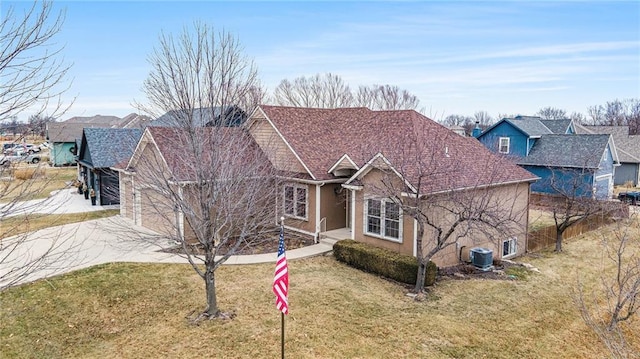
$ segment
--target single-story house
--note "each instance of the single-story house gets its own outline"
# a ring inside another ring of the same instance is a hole
[[[364,108],[319,109],[272,106],[258,106],[247,121],[246,127],[271,161],[280,170],[290,174],[282,178],[284,183],[279,191],[278,201],[281,214],[286,217],[285,226],[290,230],[318,238],[323,236],[361,241],[410,255],[416,255],[416,221],[386,199],[379,189],[383,180],[381,166],[394,169],[394,179],[406,184],[406,196],[412,196],[411,192],[423,178],[417,176],[414,170],[419,163],[428,164],[433,174],[422,187],[421,196],[443,196],[450,191],[472,191],[488,188],[499,193],[501,197],[514,199],[510,204],[514,212],[527,213],[530,183],[537,177],[509,161],[493,154],[474,139],[463,137],[415,111],[374,111]],[[525,215],[518,218],[518,227],[511,236],[499,239],[476,236],[459,238],[457,244],[438,254],[433,261],[440,266],[454,265],[460,262],[460,248],[476,245],[492,248],[497,258],[505,258],[525,253],[528,219]],[[427,251],[433,244],[429,237],[432,233],[427,229],[423,243]],[[405,146],[409,142],[420,144],[421,150]]]
[[[120,203],[119,175],[117,171],[112,168],[122,162],[129,160],[141,136],[142,130],[134,128],[84,128],[77,160],[81,180],[87,185],[88,189],[94,189],[98,205],[114,205]]]
[[[541,178],[531,188],[533,192],[553,194],[575,195],[600,199],[609,199],[613,194],[613,179],[619,160],[613,138],[609,135],[578,134],[576,126],[571,119],[553,120],[543,120],[538,117],[518,116],[514,118],[504,118],[475,137],[493,152],[503,155]]]

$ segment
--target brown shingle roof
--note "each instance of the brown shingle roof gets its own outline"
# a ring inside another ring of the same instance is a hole
[[[502,183],[532,180],[536,177],[506,159],[492,153],[474,138],[465,138],[456,134],[445,127],[412,110],[374,111],[364,108],[318,109],[271,106],[259,106],[302,160],[316,179],[325,180],[336,178],[327,172],[345,153],[360,167],[380,152],[414,186],[420,176],[419,170],[431,170],[428,183],[420,190],[429,192]]]
[[[212,127],[198,128],[194,134],[189,134],[184,129],[173,127],[149,127],[147,128],[169,168],[175,181],[187,181],[211,179],[216,179],[227,177],[246,176],[245,171],[256,171],[252,175],[259,176],[270,171],[271,165],[268,159],[245,129],[238,127]]]

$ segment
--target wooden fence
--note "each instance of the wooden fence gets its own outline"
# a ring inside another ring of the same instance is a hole
[[[623,203],[611,202],[610,207],[604,214],[595,215],[582,220],[574,224],[565,230],[562,236],[563,240],[574,237],[593,230],[621,219],[629,217],[629,206]],[[527,244],[527,251],[534,252],[555,246],[557,231],[555,225],[544,227],[534,231],[530,232]]]

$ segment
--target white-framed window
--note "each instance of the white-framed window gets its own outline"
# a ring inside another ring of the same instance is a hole
[[[308,187],[304,185],[294,184],[285,184],[283,190],[284,213],[288,216],[306,220],[307,219],[308,205]]]
[[[364,219],[364,232],[369,235],[398,242],[402,242],[402,221],[401,210],[398,204],[396,204],[389,200],[371,198],[367,198],[365,202]]]
[[[500,137],[499,140],[499,153],[506,154],[508,154],[510,151],[510,138],[508,137]]]
[[[513,237],[502,241],[502,258],[510,257],[515,255],[517,251],[517,237]]]

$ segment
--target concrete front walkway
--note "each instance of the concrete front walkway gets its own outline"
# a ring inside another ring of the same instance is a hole
[[[108,218],[48,228],[17,237],[2,240],[0,248],[0,258],[4,258],[0,264],[0,289],[11,281],[14,285],[105,263],[118,262],[171,263],[189,263],[183,256],[160,251],[173,245],[168,240],[145,228],[135,225],[131,220],[118,216]],[[322,243],[287,251],[287,259],[292,260],[325,254],[333,250],[330,244]],[[223,264],[230,265],[269,263],[275,263],[277,253],[232,256]],[[76,201],[84,201],[80,195],[75,196],[71,195],[66,206],[71,209],[78,208],[83,203],[72,203]]]

